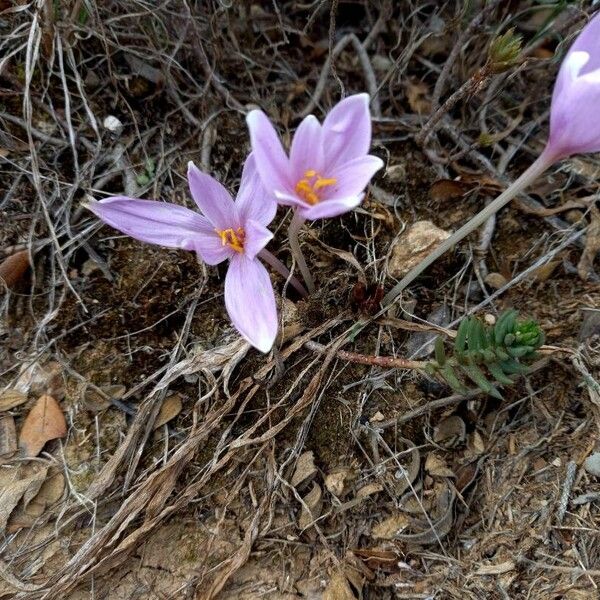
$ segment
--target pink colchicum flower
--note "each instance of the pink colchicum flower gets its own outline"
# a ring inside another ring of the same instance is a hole
[[[600,106],[600,12],[595,14],[573,43],[562,63],[556,82],[552,99],[550,118],[550,131],[549,140],[545,152],[555,160],[568,157],[574,154],[596,152],[600,151],[600,122],[597,117]]]
[[[278,322],[275,298],[269,274],[257,257],[273,236],[266,227],[274,218],[277,206],[264,190],[256,170],[254,157],[251,153],[244,166],[239,191],[235,201],[223,186],[210,176],[202,172],[190,162],[188,166],[188,181],[192,197],[203,215],[176,204],[123,197],[115,197],[89,203],[87,207],[106,223],[137,240],[167,247],[194,251],[210,266],[229,260],[224,292],[226,309],[236,329],[255,347],[264,353],[270,350],[277,334]]]
[[[247,117],[253,153],[256,159],[256,166],[264,186],[281,204],[295,207],[302,218],[311,220],[338,216],[353,209],[362,202],[365,188],[373,176],[383,165],[383,160],[368,154],[371,143],[371,123],[368,94],[358,94],[346,98],[337,104],[329,113],[322,124],[312,115],[306,117],[300,124],[295,132],[288,157],[272,124],[266,115],[260,110],[252,110]]]
[[[580,153],[591,153],[600,151],[600,121],[597,114],[600,107],[600,12],[597,12],[579,34],[562,63],[555,85],[551,103],[549,140],[543,152],[504,192],[444,241],[409,272],[382,300],[384,307],[389,306],[411,282],[438,258],[468,235],[524,190],[549,168],[558,161]]]

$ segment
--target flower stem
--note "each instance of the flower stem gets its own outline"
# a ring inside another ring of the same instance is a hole
[[[409,284],[413,282],[420,274],[436,260],[482,224],[526,188],[555,162],[555,158],[543,152],[533,164],[498,197],[442,243],[417,265],[391,290],[384,296],[382,303],[384,307],[389,306]]]
[[[260,251],[258,256],[262,259],[281,275],[300,293],[302,297],[308,297],[308,292],[296,277],[292,275],[287,267],[269,251],[265,249]]]
[[[298,236],[299,231],[306,220],[295,210],[288,231],[288,237],[292,254],[296,261],[307,287],[309,293],[314,293],[315,289],[314,281],[308,267],[304,256],[300,247]]]

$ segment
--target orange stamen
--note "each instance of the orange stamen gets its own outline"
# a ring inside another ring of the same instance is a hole
[[[243,227],[239,227],[235,230],[231,228],[223,230],[214,229],[221,239],[222,246],[228,246],[238,253],[242,253],[244,249],[245,233]]]
[[[321,199],[319,192],[322,189],[333,185],[338,182],[336,178],[324,178],[316,171],[311,169],[304,172],[304,177],[297,182],[295,189],[299,196],[310,205],[316,205]]]

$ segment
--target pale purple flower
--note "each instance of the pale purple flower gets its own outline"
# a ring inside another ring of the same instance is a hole
[[[264,186],[281,204],[295,207],[302,217],[310,220],[337,216],[351,210],[360,204],[364,196],[364,190],[376,171],[383,167],[383,160],[368,154],[371,142],[371,121],[369,109],[369,95],[357,94],[342,100],[329,113],[322,124],[312,115],[305,118],[300,124],[294,136],[288,157],[272,124],[266,115],[260,110],[252,110],[247,117],[253,153],[256,159],[256,165]]]
[[[554,161],[579,153],[600,152],[600,121],[598,112],[600,108],[600,13],[596,13],[573,43],[564,59],[557,78],[552,99],[550,122],[550,135],[545,153]]]
[[[263,352],[268,352],[273,345],[277,332],[278,323],[275,299],[269,275],[257,256],[273,236],[266,227],[274,218],[277,206],[265,191],[256,170],[254,157],[251,153],[244,166],[239,191],[235,201],[223,186],[210,176],[202,172],[190,162],[188,166],[188,181],[192,197],[203,215],[176,204],[123,197],[115,197],[89,203],[88,208],[107,224],[140,241],[168,247],[195,251],[208,265],[215,265],[229,259],[229,266],[225,279],[225,305],[234,326],[251,344]]]

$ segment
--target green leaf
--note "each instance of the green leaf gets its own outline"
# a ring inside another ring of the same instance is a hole
[[[506,375],[503,371],[501,367],[498,363],[493,363],[487,365],[488,370],[498,383],[505,385],[511,385],[515,382]]]
[[[435,341],[434,350],[435,348],[435,358],[441,368],[446,364],[446,357],[443,340],[439,335]]]
[[[487,379],[481,369],[476,365],[463,366],[463,370],[468,377],[482,390],[492,396],[498,399],[502,399],[502,396],[498,390]]]
[[[441,369],[440,373],[445,380],[451,388],[455,391],[459,393],[464,394],[468,393],[468,390],[457,377],[451,365],[447,363],[445,367]]]
[[[466,344],[467,334],[469,327],[469,319],[465,317],[460,323],[458,328],[454,346],[455,353],[458,355],[464,353]]]

